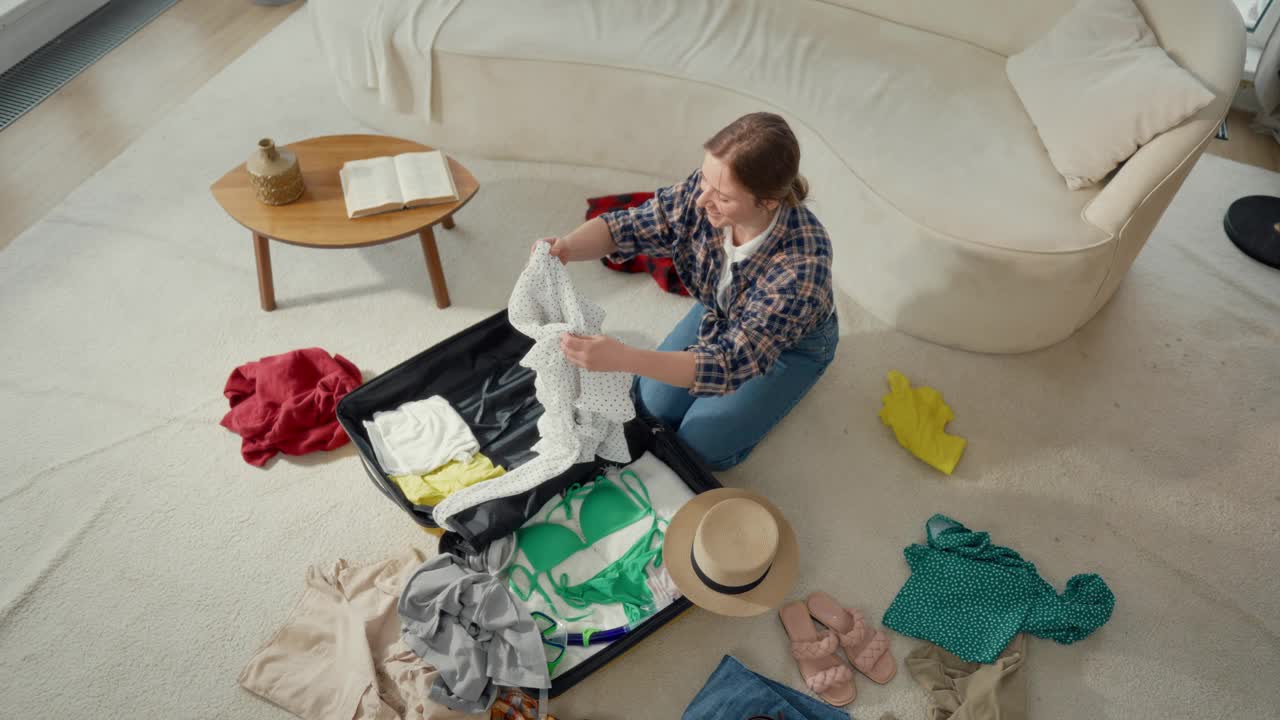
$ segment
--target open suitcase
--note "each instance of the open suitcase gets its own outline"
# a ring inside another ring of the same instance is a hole
[[[336,416],[356,447],[374,486],[424,528],[434,529],[433,508],[410,503],[379,466],[363,424],[374,412],[394,409],[404,403],[436,395],[446,398],[467,422],[480,445],[480,451],[497,464],[511,470],[534,456],[529,450],[538,439],[537,422],[543,411],[534,394],[534,372],[518,364],[534,343],[511,326],[504,310],[403,362],[349,393],[338,405]],[[565,473],[522,494],[485,503],[453,516],[457,531],[442,534],[439,551],[481,550],[493,540],[514,532],[554,496],[574,484],[589,481],[602,471],[605,463],[598,460],[574,465]],[[669,466],[696,494],[722,486],[671,430],[652,418],[638,417],[626,424],[627,439],[633,459],[648,451]],[[692,606],[682,597],[552,682],[551,697],[558,696]]]

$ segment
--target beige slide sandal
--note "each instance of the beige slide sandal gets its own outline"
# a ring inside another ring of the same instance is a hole
[[[896,660],[890,652],[888,639],[882,631],[871,632],[865,621],[864,614],[859,610],[845,608],[824,592],[816,592],[808,596],[808,612],[835,633],[848,658],[855,668],[876,683],[885,684],[895,677],[897,670]]]
[[[794,602],[783,607],[777,612],[792,643],[791,650],[807,687],[828,704],[839,707],[850,704],[856,698],[856,689],[853,683],[853,671],[835,654],[839,640],[830,630],[819,631],[814,624],[804,603]]]

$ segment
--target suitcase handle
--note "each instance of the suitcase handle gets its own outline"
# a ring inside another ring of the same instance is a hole
[[[439,527],[432,520],[423,518],[418,510],[420,506],[415,506],[390,488],[381,473],[361,454],[360,459],[372,483],[386,497],[407,512],[416,523],[422,526],[432,528]]]
[[[402,504],[385,485],[379,473],[370,464],[365,458],[361,457],[361,461],[368,476],[378,490],[389,499],[398,504]]]

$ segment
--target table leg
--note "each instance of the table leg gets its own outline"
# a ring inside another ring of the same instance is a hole
[[[450,299],[432,228],[428,226],[419,232],[422,247],[432,288],[435,296],[438,308],[444,309],[450,306]]]
[[[455,229],[455,224],[452,215],[450,215],[442,220],[442,226],[446,229]]]
[[[261,308],[265,311],[272,311],[276,309],[276,304],[274,295],[272,271],[268,238],[257,233],[253,233],[253,237],[259,287]]]

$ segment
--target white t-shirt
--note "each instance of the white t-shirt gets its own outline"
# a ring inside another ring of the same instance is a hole
[[[721,309],[725,309],[727,294],[732,282],[733,274],[733,265],[744,261],[751,257],[776,226],[781,213],[780,207],[768,227],[759,235],[739,246],[734,245],[732,235],[732,225],[723,228],[724,248],[726,255],[726,262],[717,286],[716,297],[717,303]]]
[[[383,470],[392,475],[417,475],[429,473],[453,460],[464,462],[470,460],[479,449],[478,443],[469,427],[453,407],[442,396],[433,396],[426,399],[408,402],[391,411],[374,412],[372,420],[363,422],[374,452]]]

